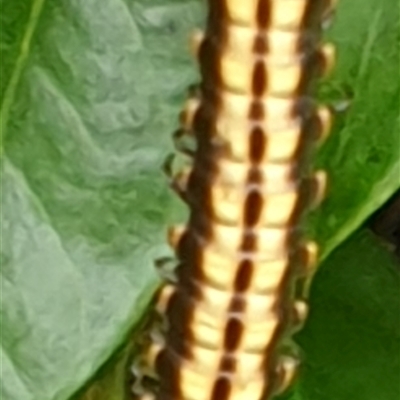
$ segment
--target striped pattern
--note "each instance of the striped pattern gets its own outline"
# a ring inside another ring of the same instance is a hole
[[[331,5],[323,0],[209,0],[209,15],[205,37],[197,36],[198,47],[197,52],[202,75],[199,96],[189,100],[182,117],[182,133],[194,135],[197,143],[192,170],[185,175],[186,185],[183,195],[191,210],[187,227],[172,230],[170,239],[179,260],[176,285],[164,287],[159,298],[158,311],[166,317],[167,325],[163,343],[155,343],[149,355],[159,379],[159,388],[153,398],[157,400],[256,400],[267,399],[283,390],[291,382],[298,362],[288,350],[293,329],[304,320],[308,308],[296,292],[296,281],[307,273],[315,257],[316,245],[304,242],[299,224],[305,211],[323,192],[324,174],[311,175],[309,159],[315,142],[329,130],[329,112],[323,108],[318,109],[309,94],[313,80],[326,70],[332,58],[331,46],[320,47],[319,38],[321,21]]]

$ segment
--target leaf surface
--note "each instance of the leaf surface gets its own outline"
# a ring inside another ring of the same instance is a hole
[[[400,62],[398,40],[400,25],[399,13],[394,0],[383,0],[378,2],[361,0],[340,0],[338,11],[328,36],[337,46],[337,64],[333,76],[321,87],[321,99],[339,109],[347,102],[348,106],[343,112],[337,111],[335,118],[335,125],[329,141],[325,145],[319,155],[318,165],[329,172],[329,186],[326,200],[313,219],[314,235],[322,246],[322,256],[325,257],[354,231],[400,187],[400,81],[399,76]]]
[[[305,400],[348,400],[397,400],[400,396],[400,388],[399,384],[400,366],[400,262],[381,245],[369,231],[361,230],[353,235],[330,255],[321,266],[312,287],[310,300],[311,313],[305,328],[297,338],[305,354],[305,363],[299,386],[300,399]]]
[[[155,258],[171,253],[165,242],[165,225],[175,218],[178,202],[171,194],[160,171],[162,162],[172,146],[169,135],[177,124],[176,110],[183,101],[184,91],[195,77],[188,54],[181,51],[198,13],[191,2],[169,3],[108,1],[70,1],[35,1],[30,4],[20,1],[2,2],[2,48],[5,59],[1,108],[3,142],[2,167],[2,231],[1,310],[2,392],[4,400],[65,400],[88,380],[124,340],[132,325],[141,318],[158,282],[153,266]]]

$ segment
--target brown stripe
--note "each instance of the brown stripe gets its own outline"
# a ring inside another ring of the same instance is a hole
[[[266,146],[266,138],[262,129],[258,125],[251,130],[250,136],[250,141],[249,158],[253,164],[259,164],[263,158],[265,152]]]
[[[249,228],[254,227],[258,222],[260,218],[263,205],[263,199],[259,192],[260,191],[252,190],[248,195],[246,199],[244,208],[245,208],[244,222],[246,227]]]
[[[262,178],[260,171],[257,167],[252,167],[248,173],[247,181],[247,185],[255,186],[255,189],[250,190],[246,198],[244,205],[244,226],[246,231],[244,235],[243,243],[241,249],[245,251],[250,251],[255,250],[254,244],[250,246],[249,236],[254,236],[254,235],[251,229],[256,225],[260,217],[263,205],[263,201],[262,197],[260,193],[257,189],[257,186],[261,184]],[[245,241],[248,244],[244,245]]]
[[[207,29],[207,33],[211,36],[221,37],[224,36],[224,31],[227,24],[228,15],[226,1],[228,0],[208,0],[208,8]]]
[[[258,60],[260,61],[257,61],[254,67],[252,81],[252,92],[255,97],[261,97],[264,93],[266,89],[267,84],[267,80],[266,69],[264,62],[262,60]]]
[[[201,247],[198,239],[194,236],[195,232],[192,228],[184,233],[177,247],[176,254],[180,262],[176,269],[176,273],[178,281],[178,286],[183,288],[193,280],[201,281],[203,277],[202,268],[203,260]],[[212,227],[204,226],[202,232],[206,238],[206,234],[211,235],[210,231]],[[194,224],[196,222],[194,219],[193,223],[196,228],[196,230],[201,230],[198,227],[199,224]]]
[[[257,12],[257,24],[259,28],[264,29],[268,27],[270,22],[270,11],[271,13],[270,6],[270,0],[259,0]]]
[[[227,352],[234,352],[237,348],[240,342],[240,340],[244,331],[244,327],[242,322],[236,318],[230,318],[227,323],[225,328],[224,345],[224,350]]]
[[[231,373],[235,371],[236,369],[237,362],[236,358],[229,354],[225,354],[222,358],[220,363],[219,370],[225,372],[229,372]]]
[[[225,377],[220,377],[216,382],[214,386],[213,391],[211,396],[211,400],[228,400],[231,392],[231,385],[228,379],[224,378]]]
[[[250,286],[251,282],[254,272],[254,267],[253,262],[247,259],[244,259],[239,265],[238,271],[235,278],[234,284],[234,288],[235,292],[240,293],[242,293],[246,291]]]
[[[177,290],[170,299],[168,305],[166,312],[166,316],[169,324],[168,329],[165,335],[168,346],[178,355],[185,358],[191,358],[192,354],[191,353],[190,343],[193,341],[192,324],[194,309],[193,299],[188,298],[183,291]]]

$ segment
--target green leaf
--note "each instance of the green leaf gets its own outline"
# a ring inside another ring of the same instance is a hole
[[[311,291],[311,313],[305,328],[300,334],[298,340],[305,354],[304,372],[300,385],[301,398],[309,400],[377,400],[396,400],[400,398],[399,378],[400,374],[400,264],[372,235],[369,231],[361,230],[331,254],[321,266]]]
[[[170,134],[177,126],[177,116],[185,95],[186,87],[197,80],[196,68],[187,51],[188,34],[204,18],[204,4],[197,0],[65,0],[54,2],[47,0],[0,0],[1,20],[1,72],[2,198],[1,341],[2,363],[1,385],[4,400],[66,400],[85,383],[125,339],[131,327],[140,320],[159,281],[153,268],[154,259],[171,253],[165,242],[165,227],[184,217],[185,209],[170,192],[160,171],[164,158],[172,149]],[[315,219],[316,230],[327,254],[356,229],[359,224],[400,185],[397,179],[398,108],[396,102],[398,91],[395,1],[383,0],[367,8],[365,0],[342,0],[331,38],[339,45],[339,64],[333,79],[326,83],[326,98],[340,98],[349,86],[354,95],[353,108],[343,117],[338,117],[336,129],[320,157],[333,179],[328,200]]]
[[[305,327],[296,339],[305,353],[299,381],[292,391],[279,400],[377,400],[397,400],[400,396],[399,378],[400,374],[400,263],[377,240],[368,230],[362,229],[354,234],[331,254],[320,267],[311,290],[310,306],[311,312]]]
[[[3,230],[1,284],[2,289],[1,308],[2,392],[4,400],[64,400],[81,387],[110,356],[125,338],[131,327],[141,318],[158,282],[153,264],[157,257],[171,254],[165,239],[165,226],[173,221],[178,201],[170,192],[160,170],[164,157],[172,150],[170,134],[177,124],[177,110],[182,103],[186,88],[195,78],[189,55],[181,51],[199,13],[195,3],[171,1],[167,8],[162,2],[83,1],[35,1],[28,5],[22,1],[2,2],[2,55],[7,61],[4,66],[1,116],[3,141],[2,176],[2,226]]]
[[[368,1],[362,0],[340,0],[333,27],[328,35],[337,47],[337,64],[334,74],[322,89],[322,98],[329,101],[334,105],[349,100],[349,108],[344,112],[337,112],[335,127],[328,142],[321,151],[318,164],[329,173],[329,187],[327,198],[313,220],[316,239],[323,245],[323,258],[327,255],[353,232],[400,187],[400,114],[399,43],[400,21],[395,0]]]

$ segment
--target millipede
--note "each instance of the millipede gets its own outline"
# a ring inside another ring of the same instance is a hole
[[[284,391],[295,377],[299,362],[298,351],[290,338],[306,319],[307,309],[306,296],[310,278],[315,270],[317,247],[314,242],[307,242],[303,228],[306,212],[320,202],[324,195],[326,183],[325,172],[313,171],[312,160],[316,148],[330,131],[331,113],[328,107],[318,106],[313,96],[315,81],[329,72],[333,64],[334,50],[332,44],[322,44],[323,25],[330,19],[334,8],[333,0],[209,0],[205,34],[194,34],[193,47],[200,66],[201,81],[181,115],[181,127],[174,137],[194,137],[196,147],[185,152],[192,157],[192,167],[175,175],[172,185],[188,205],[190,213],[187,225],[170,229],[169,240],[176,252],[177,264],[172,281],[165,285],[158,295],[156,310],[163,322],[159,334],[152,334],[153,342],[144,358],[154,372],[158,384],[149,391],[142,385],[136,386],[136,398],[162,400],[268,400]]]

